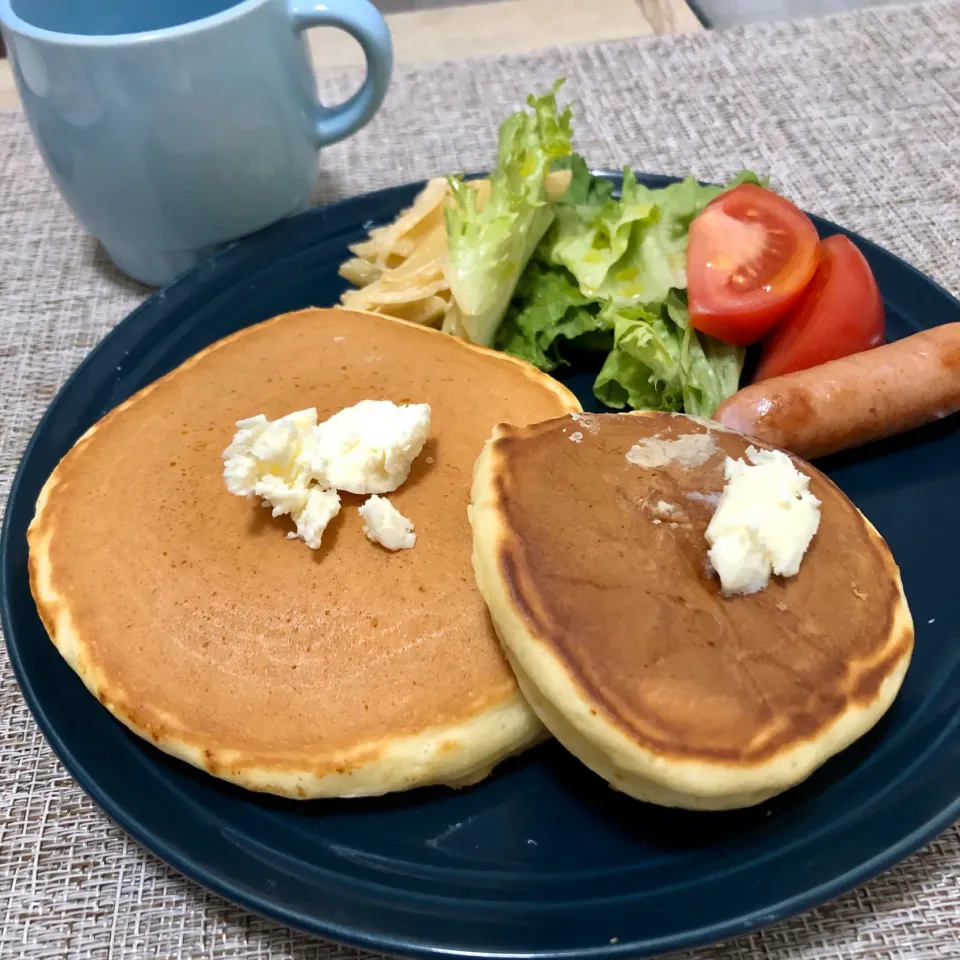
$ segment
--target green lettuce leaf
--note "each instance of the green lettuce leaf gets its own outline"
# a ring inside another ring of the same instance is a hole
[[[611,407],[681,411],[709,417],[721,401],[737,390],[745,352],[698,333],[690,325],[686,297],[686,254],[690,223],[718,194],[742,182],[761,182],[747,170],[724,186],[702,186],[692,178],[656,190],[645,187],[626,169],[621,196],[615,199],[611,182],[591,175],[582,157],[570,154],[552,159],[550,169],[571,171],[567,192],[554,204],[555,218],[523,272],[495,339],[496,346],[549,372],[566,363],[571,349],[593,349],[608,353],[593,387],[598,400]]]
[[[615,409],[625,408],[678,411],[682,409],[683,397],[681,374],[681,353],[682,337],[673,322],[661,312],[654,312],[641,307],[616,308],[611,304],[602,311],[614,327],[614,345],[594,383],[594,393],[600,401]]]
[[[756,175],[745,170],[724,186],[702,186],[692,177],[656,190],[638,184],[632,172],[625,169],[621,197],[614,199],[610,182],[592,176],[581,157],[573,155],[554,162],[554,167],[571,170],[571,184],[556,205],[556,221],[544,237],[527,271],[536,283],[521,283],[503,335],[504,348],[550,371],[562,362],[563,339],[601,337],[600,345],[613,344],[593,388],[598,399],[614,408],[673,410],[707,416],[737,388],[745,352],[698,333],[690,327],[686,298],[686,254],[690,224],[717,195],[743,182],[762,183]]]
[[[557,205],[556,223],[544,245],[545,260],[549,263],[563,267],[575,276],[584,294],[597,299],[604,299],[601,288],[614,267],[624,258],[635,237],[657,217],[657,205],[635,191],[636,183],[632,174],[627,171],[620,201],[594,190],[587,194],[587,202],[581,203],[560,201]],[[575,198],[584,195],[582,177],[580,182],[571,181]]]
[[[554,219],[554,206],[548,202],[545,179],[554,161],[571,153],[571,115],[569,106],[558,114],[556,95],[563,81],[559,81],[547,95],[528,98],[529,111],[520,111],[507,119],[500,128],[497,167],[490,177],[491,193],[485,205],[479,210],[475,188],[461,180],[450,178],[453,202],[445,211],[449,256],[447,276],[451,292],[461,312],[463,326],[472,341],[490,346],[507,309],[522,271]]]
[[[499,329],[495,341],[497,348],[528,361],[545,371],[551,371],[568,362],[563,355],[564,349],[571,344],[583,349],[609,350],[613,344],[612,330],[599,315],[599,304],[591,298],[584,296],[572,275],[563,269],[546,267],[532,261],[523,274],[516,290],[514,303]]]
[[[555,171],[566,170],[571,171],[571,181],[559,203],[576,206],[600,206],[612,197],[614,186],[609,179],[592,176],[583,158],[578,154],[572,153],[567,156],[554,161],[551,169]]]
[[[690,325],[686,301],[677,291],[671,291],[660,307],[617,307],[611,303],[601,311],[601,319],[613,325],[614,337],[613,346],[594,384],[594,392],[598,399],[610,407],[678,411],[709,417],[723,400],[737,390],[745,352],[697,332]]]
[[[663,301],[671,289],[686,289],[686,252],[689,228],[693,219],[719,194],[743,182],[760,182],[755,175],[745,170],[725,186],[702,186],[692,177],[656,190],[638,184],[631,170],[624,170],[622,192],[619,202],[585,180],[586,167],[576,172],[565,197],[558,203],[556,222],[543,242],[540,257],[547,262],[562,266],[575,276],[584,294],[625,306]]]
[[[690,324],[686,297],[672,290],[665,302],[667,314],[682,333],[681,357],[683,401],[684,412],[709,418],[721,402],[737,391],[745,357],[745,348],[730,345],[694,330]]]

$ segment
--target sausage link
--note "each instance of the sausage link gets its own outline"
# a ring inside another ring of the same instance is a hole
[[[928,329],[884,346],[747,386],[721,403],[713,418],[734,430],[788,450],[808,460],[898,434],[960,411],[960,323],[955,322]]]

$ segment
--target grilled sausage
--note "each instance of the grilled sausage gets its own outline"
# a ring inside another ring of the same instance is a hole
[[[898,434],[960,411],[960,323],[951,323],[929,329],[872,350],[750,385],[727,399],[716,410],[713,418],[730,428],[788,450],[808,460]]]

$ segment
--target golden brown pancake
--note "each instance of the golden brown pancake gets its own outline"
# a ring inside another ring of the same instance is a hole
[[[498,427],[476,466],[471,508],[476,578],[524,694],[548,728],[568,749],[617,788],[643,800],[696,809],[719,809],[753,805],[795,784],[872,727],[893,702],[913,652],[913,626],[895,563],[879,534],[830,480],[807,463],[793,458],[822,504],[820,527],[795,578],[774,577],[765,591],[726,599],[708,565],[705,532],[724,484],[724,457],[740,458],[753,441],[707,421],[664,413],[564,417],[524,428]]]
[[[539,421],[579,407],[572,393],[526,364],[402,321],[339,310],[306,310],[273,319],[216,343],[106,416],[63,458],[41,493],[29,534],[31,585],[41,616],[54,643],[102,704],[138,734],[204,770],[250,788],[296,797],[375,794],[431,783],[467,783],[484,777],[496,762],[538,740],[545,733],[519,693],[472,578],[467,510],[473,464],[495,423]],[[389,500],[417,527],[416,547],[393,554],[367,541],[356,508],[363,498],[346,495],[317,552],[287,537],[293,523],[225,490],[222,454],[241,418],[261,413],[272,419],[314,405],[321,419],[366,398],[431,403],[432,433],[407,482]]]

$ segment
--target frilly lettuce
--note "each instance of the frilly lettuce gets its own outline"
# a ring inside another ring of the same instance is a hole
[[[581,160],[569,164],[574,176],[569,190],[559,203],[555,225],[544,241],[542,255],[547,262],[565,267],[575,276],[584,294],[623,305],[664,301],[670,289],[686,289],[686,254],[689,225],[718,194],[744,181],[759,182],[753,174],[745,171],[725,187],[700,185],[693,177],[655,190],[638,183],[631,169],[624,170],[620,200],[585,186],[584,178],[594,181]]]
[[[474,187],[461,180],[450,178],[453,201],[445,210],[449,257],[446,274],[451,292],[462,315],[462,325],[472,342],[491,345],[525,266],[554,219],[554,206],[548,202],[545,180],[554,161],[571,153],[571,115],[569,107],[558,114],[556,96],[562,80],[546,95],[528,98],[529,111],[521,111],[508,118],[500,127],[497,166],[490,178],[490,196],[481,209]]]
[[[558,203],[557,220],[543,251],[546,262],[564,267],[573,274],[585,295],[595,298],[605,298],[602,291],[614,266],[629,260],[628,252],[656,219],[659,211],[657,205],[638,191],[632,173],[625,176],[622,198],[618,200],[595,193],[592,202],[586,204],[563,202]],[[583,176],[577,171],[579,181]]]
[[[562,353],[572,341],[580,347],[608,350],[613,346],[612,329],[605,318],[599,318],[600,304],[594,299],[582,294],[573,276],[564,269],[549,268],[532,261],[523,274],[517,287],[514,304],[497,333],[496,346],[535,365],[546,372],[568,363]]]
[[[597,398],[610,407],[680,411],[709,418],[720,402],[737,390],[744,357],[744,351],[698,333],[690,326],[686,300],[676,291],[671,291],[658,310],[642,307],[618,308],[611,303],[601,311],[601,318],[613,326],[613,346],[595,382],[594,389]]]
[[[690,223],[714,197],[741,182],[761,182],[746,170],[724,187],[700,185],[693,177],[655,190],[638,183],[630,170],[625,170],[620,198],[614,198],[611,182],[591,175],[582,158],[571,153],[571,116],[569,108],[557,112],[558,82],[548,94],[528,99],[528,108],[509,117],[500,128],[496,171],[491,174],[489,199],[481,206],[473,185],[451,177],[452,202],[445,209],[448,249],[447,280],[467,337],[478,344],[495,345],[548,371],[567,363],[571,351],[589,349],[608,354],[593,388],[598,398],[611,407],[676,410],[707,416],[737,388],[744,352],[697,333],[690,325],[686,301],[686,253]],[[570,184],[558,200],[548,190],[548,174],[560,170],[569,170]]]
[[[690,223],[715,196],[741,182],[759,182],[752,173],[743,172],[725,187],[702,185],[692,178],[654,190],[637,183],[631,171],[625,170],[621,198],[614,199],[610,182],[592,177],[581,158],[573,155],[557,164],[571,171],[571,184],[557,205],[556,220],[540,244],[516,292],[515,300],[497,338],[497,345],[549,371],[559,366],[568,345],[610,351],[593,387],[597,398],[612,408],[663,409],[709,416],[721,401],[737,390],[744,352],[696,332],[690,325],[686,301],[686,249]]]

